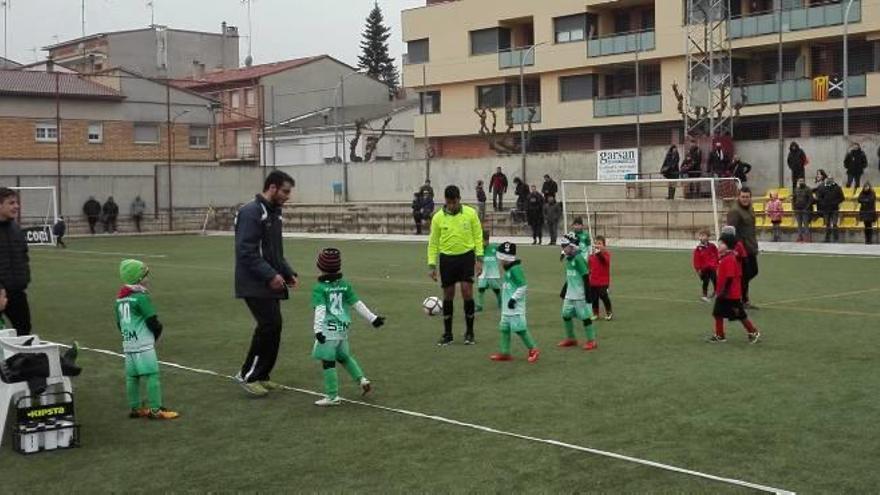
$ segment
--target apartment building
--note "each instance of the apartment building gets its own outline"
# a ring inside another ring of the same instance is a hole
[[[405,86],[421,93],[421,114],[415,123],[416,139],[428,138],[435,157],[478,157],[496,153],[480,133],[481,119],[474,109],[487,109],[484,131],[502,136],[512,125],[511,139],[518,143],[519,123],[529,122],[533,131],[529,151],[572,151],[635,145],[635,124],[638,116],[642,145],[681,142],[684,126],[673,84],[683,92],[687,84],[686,49],[686,0],[556,0],[541,2],[526,0],[426,0],[426,6],[403,11],[403,37],[408,46],[404,74]],[[843,54],[842,27],[847,1],[779,0],[731,0],[731,19],[725,30],[731,45],[733,82],[731,104],[740,108],[734,129],[735,139],[773,139],[777,137],[778,90],[776,82],[779,33],[782,29],[784,126],[785,138],[841,134]],[[880,9],[868,2],[854,0],[849,13],[849,105],[852,110],[852,133],[880,132]],[[525,107],[520,109],[520,93],[524,95]],[[522,64],[525,84],[519,79]]]

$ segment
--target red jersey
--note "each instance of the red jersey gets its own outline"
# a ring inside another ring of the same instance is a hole
[[[748,257],[748,252],[745,247],[742,241],[737,241],[737,242],[733,250],[739,263],[742,263],[743,260]]]
[[[705,270],[716,270],[718,263],[718,249],[713,243],[708,242],[704,246],[702,243],[698,244],[693,253],[693,265],[695,270],[701,272]]]
[[[590,285],[598,287],[606,286],[610,286],[610,271],[611,253],[608,251],[602,251],[594,254],[589,257],[589,270],[590,268],[589,281]]]
[[[716,286],[719,294],[726,290],[723,299],[728,300],[739,300],[743,297],[741,288],[742,282],[742,270],[734,252],[729,251],[720,256],[717,271],[717,279]]]

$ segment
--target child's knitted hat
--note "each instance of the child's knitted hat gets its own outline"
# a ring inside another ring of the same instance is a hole
[[[505,242],[499,246],[496,252],[496,256],[500,261],[505,262],[512,262],[516,260],[516,255],[517,249],[516,244],[509,242]]]
[[[317,267],[321,272],[331,274],[338,273],[341,269],[341,252],[335,248],[324,248],[319,254],[317,260]]]
[[[121,262],[119,266],[119,270],[121,281],[127,285],[135,285],[140,283],[149,273],[149,269],[142,261],[133,259],[126,259]]]

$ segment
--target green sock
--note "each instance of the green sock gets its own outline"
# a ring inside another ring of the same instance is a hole
[[[158,372],[146,376],[147,386],[147,391],[149,406],[152,410],[159,410],[163,405],[162,403],[161,386]]]
[[[596,339],[596,329],[591,320],[584,320],[584,328],[586,333],[587,341],[591,341]]]
[[[575,339],[574,326],[572,319],[564,319],[563,321],[564,325],[565,337],[568,339]]]
[[[500,290],[495,289],[494,291],[497,301],[497,305],[500,310],[502,306],[502,294]]]
[[[519,333],[520,338],[521,338],[525,346],[530,350],[534,349],[536,347],[536,343],[533,338],[529,330],[524,331]]]
[[[140,386],[139,377],[135,376],[126,376],[126,389],[129,405],[131,409],[141,408],[140,391]]]
[[[501,334],[500,346],[500,350],[501,354],[506,355],[510,355],[511,340],[510,331],[502,331]]]
[[[483,307],[484,300],[485,294],[485,289],[478,289],[476,300],[476,307],[482,309]]]
[[[335,367],[331,368],[324,369],[324,385],[325,393],[328,398],[336,398],[338,395],[338,375]]]
[[[348,356],[342,363],[354,381],[358,382],[365,376],[356,359],[352,356]]]

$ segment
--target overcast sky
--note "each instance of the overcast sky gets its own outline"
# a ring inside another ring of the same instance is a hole
[[[373,5],[374,0],[253,0],[253,48],[255,64],[312,55],[328,54],[356,66],[360,38],[365,19]],[[34,61],[34,48],[39,49],[56,41],[75,38],[81,35],[80,9],[82,0],[9,0],[8,23],[9,59],[26,63]],[[156,24],[164,24],[174,28],[218,32],[223,21],[240,27],[242,62],[247,51],[247,10],[240,0],[155,0]],[[150,11],[147,0],[86,0],[86,33],[93,33],[145,27],[150,24]],[[425,0],[378,0],[393,33],[389,41],[392,54],[400,65],[400,55],[403,50],[400,27],[400,10],[425,5]],[[3,48],[0,38],[0,57]],[[46,53],[38,51],[37,57]]]

